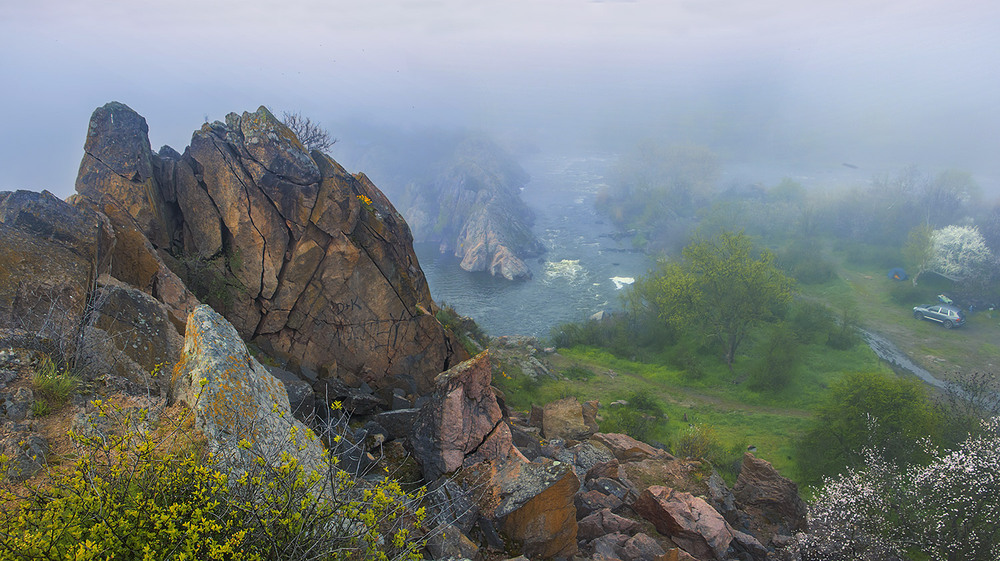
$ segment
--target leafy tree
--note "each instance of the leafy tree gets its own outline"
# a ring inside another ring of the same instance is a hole
[[[929,269],[945,276],[959,280],[984,281],[988,279],[995,263],[993,255],[976,227],[960,226],[951,225],[933,232],[932,238],[934,249],[934,255],[929,264]]]
[[[323,152],[327,151],[339,140],[332,137],[329,132],[318,123],[313,121],[297,112],[293,113],[285,112],[283,115],[283,123],[296,134],[300,142],[309,150],[317,150]]]
[[[904,260],[913,273],[912,280],[912,285],[916,287],[918,278],[922,273],[926,272],[934,256],[933,230],[928,223],[924,223],[911,230],[908,236],[908,240],[903,249]]]
[[[918,381],[880,373],[856,372],[846,374],[832,385],[813,422],[800,444],[801,464],[816,479],[819,475],[838,473],[844,469],[861,465],[865,448],[874,447],[883,449],[887,459],[894,462],[909,461],[922,457],[922,450],[918,441],[929,436],[936,437],[939,427],[939,418],[928,398],[925,389]]]
[[[684,248],[681,261],[661,261],[656,271],[643,281],[662,320],[676,327],[687,329],[695,327],[705,335],[715,338],[724,346],[724,359],[731,372],[737,349],[754,327],[777,318],[791,300],[792,281],[775,266],[772,254],[766,250],[755,251],[752,241],[743,233],[722,232],[718,237],[697,241]]]

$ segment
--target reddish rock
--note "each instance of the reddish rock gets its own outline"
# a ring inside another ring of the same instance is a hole
[[[644,518],[652,522],[659,532],[667,536],[680,547],[697,558],[709,560],[723,560],[734,537],[733,530],[725,520],[705,501],[692,495],[661,486],[652,486],[642,493],[631,507]]]
[[[596,464],[588,470],[585,477],[585,481],[590,481],[591,479],[595,479],[603,477],[611,479],[617,479],[620,475],[619,471],[620,467],[618,459],[614,459],[609,461]]]
[[[666,552],[663,557],[656,560],[659,561],[700,561],[683,550],[678,548],[674,548]]]
[[[582,403],[582,410],[583,420],[590,433],[593,434],[599,431],[599,427],[596,418],[599,410],[600,400],[590,400]]]
[[[606,494],[596,490],[589,490],[576,495],[574,501],[577,511],[578,518],[587,516],[595,512],[603,509],[616,510],[623,505],[622,500],[613,495]]]
[[[574,497],[579,487],[579,482],[572,469],[564,463],[547,461],[529,463],[521,461],[511,461],[506,463],[496,476],[495,481],[499,503],[492,515],[501,521],[501,529],[507,536],[521,544],[523,553],[530,558],[568,557],[577,552],[577,537],[578,529]]]
[[[439,375],[435,381],[435,389],[428,402],[421,408],[409,445],[420,463],[426,480],[432,481],[463,466],[485,461],[506,459],[512,452],[512,438],[510,430],[503,419],[502,413],[491,385],[492,373],[488,350]]]
[[[620,462],[625,462],[641,460],[649,458],[657,458],[670,459],[673,457],[664,451],[656,448],[623,434],[611,433],[595,433],[592,438],[609,448]]]
[[[546,439],[581,440],[593,433],[584,423],[582,406],[574,396],[548,403],[543,407],[542,422],[542,434]]]
[[[637,533],[626,542],[622,548],[622,557],[623,561],[650,561],[659,559],[665,553],[663,547],[653,538],[643,533]]]
[[[756,458],[751,453],[746,453],[733,491],[737,504],[750,515],[752,530],[766,542],[776,533],[787,534],[806,530],[806,506],[798,494],[796,484],[778,473],[769,462]]]
[[[579,521],[578,538],[584,541],[589,541],[606,534],[615,533],[632,534],[640,527],[637,521],[614,514],[610,509],[606,508],[595,512],[585,517]]]

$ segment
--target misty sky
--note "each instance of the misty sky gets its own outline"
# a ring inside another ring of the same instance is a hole
[[[995,190],[1000,162],[1000,1],[761,0],[607,1],[569,0],[183,0],[165,1],[4,0],[0,5],[0,101],[4,109],[4,133],[0,139],[0,189],[48,189],[63,197],[71,194],[92,109],[112,100],[124,101],[148,120],[154,150],[166,143],[181,151],[201,123],[264,104],[276,110],[299,110],[332,127],[344,122],[410,127],[439,126],[481,129],[539,144],[544,149],[619,148],[649,136],[708,145],[728,159],[894,166],[916,163],[929,170],[953,166],[973,172],[987,190]]]

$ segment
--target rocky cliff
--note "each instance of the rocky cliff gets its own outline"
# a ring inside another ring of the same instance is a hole
[[[154,295],[172,308],[175,324],[182,325],[198,298],[213,305],[234,325],[243,338],[321,377],[341,379],[354,386],[364,381],[377,390],[401,389],[412,395],[429,390],[433,377],[456,362],[447,333],[430,312],[433,308],[429,290],[413,251],[410,230],[392,204],[363,174],[352,175],[324,153],[307,151],[294,134],[262,106],[255,113],[229,114],[224,122],[207,123],[193,134],[190,146],[181,154],[166,146],[157,153],[150,151],[145,120],[122,103],[110,103],[93,112],[72,204],[107,216],[118,241],[111,249],[111,274]]]
[[[409,183],[402,198],[402,207],[418,241],[439,243],[442,253],[451,252],[461,260],[461,267],[468,271],[485,271],[511,280],[529,278],[532,273],[523,260],[543,253],[544,248],[531,231],[533,213],[520,198],[520,192],[530,179],[522,167],[499,146],[482,137],[470,137],[458,144],[439,173],[429,180]]]

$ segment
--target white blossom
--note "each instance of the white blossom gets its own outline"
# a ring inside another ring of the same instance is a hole
[[[958,226],[952,225],[934,231],[932,235],[933,255],[927,269],[936,272],[947,277],[961,280],[981,278],[990,272],[995,260],[984,239],[977,228],[973,226]]]

